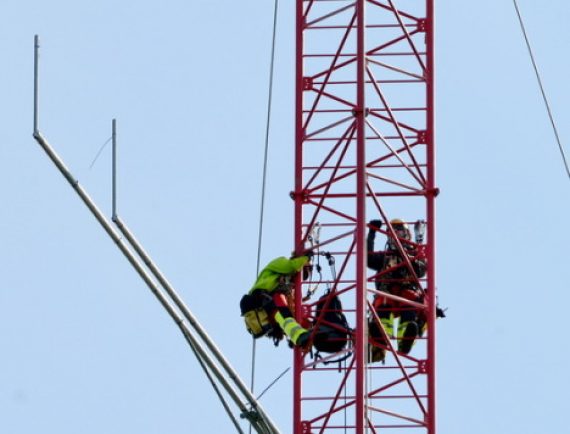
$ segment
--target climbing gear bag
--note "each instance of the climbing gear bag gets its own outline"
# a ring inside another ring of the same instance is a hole
[[[315,320],[313,324],[315,329],[313,341],[313,345],[317,352],[334,353],[343,350],[351,339],[351,329],[343,312],[341,302],[338,295],[331,295],[330,288],[317,302],[316,307]]]

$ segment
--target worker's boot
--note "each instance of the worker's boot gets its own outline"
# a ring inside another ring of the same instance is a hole
[[[414,321],[406,321],[400,323],[398,327],[398,350],[400,353],[407,354],[410,352],[419,333],[418,324]]]
[[[297,323],[293,317],[285,317],[278,311],[275,315],[275,320],[293,344],[294,345],[303,348],[307,346],[309,340],[310,334],[309,330],[305,329],[298,323]]]
[[[307,330],[301,334],[297,339],[296,343],[293,343],[297,346],[303,349],[309,350],[309,341],[311,334],[311,330]]]

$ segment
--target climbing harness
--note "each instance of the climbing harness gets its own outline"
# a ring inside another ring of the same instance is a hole
[[[245,325],[248,332],[256,339],[265,335],[272,329],[267,312],[269,305],[273,304],[271,296],[261,291],[257,291],[252,294],[245,294],[240,301],[240,305],[241,315],[244,319]]]
[[[280,342],[284,337],[284,332],[281,326],[274,321],[270,319],[269,313],[273,311],[278,310],[271,295],[262,290],[257,290],[252,293],[244,295],[240,302],[241,315],[244,319],[246,329],[252,336],[254,340],[264,336],[272,339],[275,346],[278,346]]]

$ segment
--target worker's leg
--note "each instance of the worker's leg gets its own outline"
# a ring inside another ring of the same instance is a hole
[[[402,353],[407,354],[411,351],[419,332],[418,326],[416,321],[411,320],[405,321],[402,320],[402,316],[398,328],[398,351]]]
[[[378,295],[375,298],[373,304],[375,310],[386,333],[389,338],[392,338],[394,333],[393,324],[394,315],[393,314],[394,306],[390,304],[387,298]]]
[[[370,338],[369,353],[369,362],[373,362],[384,361],[386,352],[387,344],[385,335],[389,339],[393,337],[393,321],[392,306],[388,304],[388,300],[384,297],[376,296],[373,303],[373,306],[380,321],[379,325],[374,315],[369,322],[369,334]],[[383,328],[384,332],[380,329]]]
[[[287,305],[287,301],[285,295],[281,294],[274,294],[273,298],[276,308],[273,318],[294,345],[304,347],[307,343],[310,335],[309,331],[301,326],[293,317]]]
[[[417,309],[406,305],[402,304],[402,309],[400,315],[400,320],[397,333],[398,341],[398,351],[407,355],[411,350],[416,340],[420,333],[420,329],[418,323],[418,318]],[[402,296],[413,301],[420,302],[420,295],[417,291],[409,290],[402,291]]]

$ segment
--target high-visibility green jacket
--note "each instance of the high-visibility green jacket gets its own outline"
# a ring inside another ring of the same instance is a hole
[[[255,283],[251,289],[250,293],[257,289],[261,289],[270,292],[274,290],[279,285],[281,276],[291,276],[303,269],[303,266],[309,262],[309,258],[306,256],[300,256],[289,259],[285,257],[279,257],[271,261],[260,273]]]

